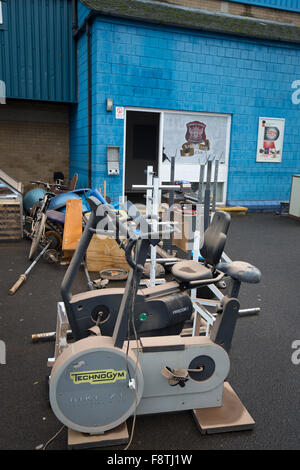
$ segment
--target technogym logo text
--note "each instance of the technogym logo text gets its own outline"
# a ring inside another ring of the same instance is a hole
[[[127,375],[126,370],[117,371],[113,369],[108,369],[104,370],[84,371],[82,372],[70,373],[70,377],[74,384],[80,384],[87,383],[92,384],[114,383],[119,380],[125,380]]]

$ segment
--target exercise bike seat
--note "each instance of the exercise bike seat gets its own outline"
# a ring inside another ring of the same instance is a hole
[[[235,262],[228,263],[222,262],[217,265],[217,269],[225,274],[229,276],[233,279],[240,282],[253,283],[259,283],[261,279],[261,273],[259,269],[247,262],[239,261],[233,261]]]
[[[209,280],[213,278],[212,271],[207,267],[203,264],[190,260],[183,260],[185,261],[180,261],[174,264],[171,271],[174,278],[180,282],[185,282],[205,280]]]
[[[216,264],[220,261],[224,248],[226,242],[227,234],[231,218],[229,214],[223,211],[219,211],[214,214],[211,223],[204,233],[204,241],[200,252],[206,262],[200,263],[195,261],[189,260],[180,261],[173,265],[172,269],[172,273],[175,279],[176,279],[180,282],[203,281],[213,279]]]

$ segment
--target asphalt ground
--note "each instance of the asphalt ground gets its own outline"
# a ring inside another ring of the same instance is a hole
[[[260,213],[249,213],[245,216],[233,216],[225,252],[231,259],[249,261],[262,271],[262,282],[256,285],[243,285],[240,292],[241,308],[261,307],[261,314],[239,319],[230,355],[231,369],[228,380],[256,422],[254,430],[210,435],[200,435],[190,412],[137,417],[131,450],[299,450],[300,446],[300,365],[292,363],[292,343],[300,338],[300,292],[299,287],[300,235],[300,223],[285,216]],[[5,342],[7,351],[6,364],[0,364],[0,450],[32,450],[48,441],[61,427],[47,402],[46,377],[50,374],[46,359],[53,356],[54,342],[32,344],[31,334],[55,330],[57,303],[60,299],[60,286],[66,267],[47,264],[43,259],[35,266],[25,283],[14,296],[8,295],[8,290],[29,265],[28,257],[29,241],[23,240],[17,243],[0,243],[0,340]],[[47,448],[55,450],[67,449],[67,432],[65,428]],[[84,271],[79,271],[73,293],[88,290]],[[133,421],[129,418],[128,425],[130,430]]]

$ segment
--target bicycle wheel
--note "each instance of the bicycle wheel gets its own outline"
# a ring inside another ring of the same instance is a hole
[[[29,254],[29,260],[32,260],[38,248],[39,244],[44,232],[46,219],[46,215],[42,212],[40,220],[37,220],[36,222],[33,230],[32,241]]]

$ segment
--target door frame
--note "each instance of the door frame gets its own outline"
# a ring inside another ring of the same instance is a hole
[[[232,114],[228,113],[219,113],[181,110],[153,108],[148,108],[128,106],[123,108],[125,113],[124,120],[123,151],[122,161],[123,163],[122,188],[122,200],[125,195],[126,157],[126,137],[127,115],[127,111],[143,112],[156,113],[160,114],[159,126],[158,159],[158,175],[161,175],[161,170],[163,150],[163,141],[164,119],[165,113],[194,115],[222,117],[228,118],[228,121],[226,137],[225,162],[226,168],[226,177],[224,183],[224,188],[222,204],[226,204],[229,167],[229,157],[231,138],[231,132]]]
[[[162,159],[162,145],[163,133],[162,120],[163,122],[162,112],[163,110],[154,109],[150,108],[130,107],[124,107],[125,114],[124,119],[124,124],[123,147],[123,162],[122,167],[123,165],[122,186],[122,200],[125,195],[125,186],[126,164],[126,140],[127,118],[127,111],[142,112],[146,112],[160,114],[159,127],[158,151],[158,173],[160,173],[160,163]]]

